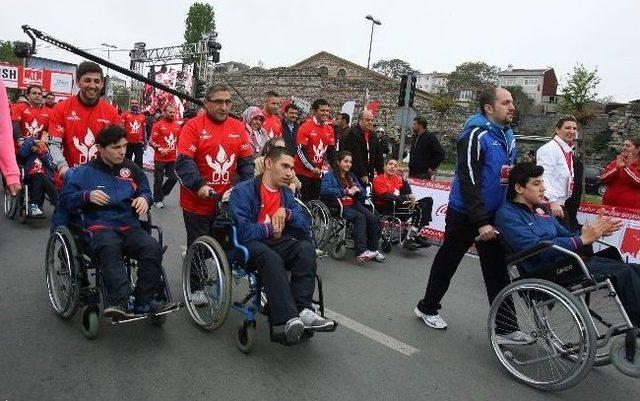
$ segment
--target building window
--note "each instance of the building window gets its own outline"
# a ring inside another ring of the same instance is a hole
[[[524,81],[524,85],[527,86],[535,86],[539,84],[539,78],[537,77],[525,77]]]
[[[337,77],[341,79],[344,79],[346,76],[346,70],[342,68],[340,68],[337,73]]]
[[[515,78],[505,78],[503,82],[503,86],[515,86],[516,81]]]
[[[471,90],[463,90],[465,91],[461,91],[460,94],[459,100],[472,100],[473,98],[473,91]]]
[[[319,71],[321,75],[325,76],[328,75],[328,67],[324,66],[320,66],[322,67],[319,67]]]

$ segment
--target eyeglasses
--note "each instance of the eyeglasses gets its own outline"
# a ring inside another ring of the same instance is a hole
[[[222,105],[230,105],[232,104],[232,100],[230,99],[212,99],[208,97],[205,97],[206,100],[213,103],[214,104],[219,106]]]

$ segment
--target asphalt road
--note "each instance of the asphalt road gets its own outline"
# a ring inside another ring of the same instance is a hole
[[[486,400],[507,399],[530,400],[637,400],[640,395],[640,382],[623,376],[612,367],[595,368],[582,383],[562,393],[545,394],[516,382],[501,369],[490,348],[486,333],[487,304],[477,259],[465,258],[443,303],[443,315],[450,325],[448,331],[436,331],[428,328],[412,314],[416,300],[422,295],[435,248],[410,253],[394,248],[386,263],[357,266],[349,256],[342,263],[323,258],[318,264],[324,282],[326,306],[347,321],[334,333],[317,334],[310,342],[293,347],[269,343],[267,326],[263,316],[258,323],[256,343],[250,356],[239,353],[234,344],[234,329],[241,319],[233,313],[222,328],[210,334],[191,325],[186,309],[172,314],[161,329],[144,322],[115,326],[102,319],[99,337],[91,342],[80,334],[78,317],[67,322],[58,318],[49,305],[44,276],[44,250],[48,235],[48,221],[32,221],[25,225],[1,217],[0,222],[0,401],[9,400],[262,400]],[[180,246],[185,240],[183,225],[174,190],[164,210],[154,212],[155,221],[164,227],[167,250],[164,263],[176,298],[181,300],[180,273]]]

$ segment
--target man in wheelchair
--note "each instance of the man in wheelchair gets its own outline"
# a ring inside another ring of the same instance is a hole
[[[250,255],[249,266],[257,270],[266,291],[269,304],[270,318],[272,325],[282,327],[288,343],[299,342],[305,330],[327,331],[333,327],[335,323],[316,314],[312,306],[312,298],[315,288],[316,256],[314,246],[309,239],[310,223],[302,212],[291,191],[285,184],[291,179],[294,160],[290,151],[284,147],[274,147],[266,154],[264,164],[264,173],[253,180],[249,180],[239,183],[231,192],[228,211],[238,230],[238,239],[241,244],[247,247]],[[287,271],[291,276],[290,282]]]
[[[621,227],[621,220],[599,215],[591,224],[585,224],[580,235],[572,235],[550,214],[543,207],[545,200],[544,194],[545,188],[542,179],[543,167],[528,163],[518,163],[510,173],[507,201],[497,213],[495,223],[498,230],[514,252],[520,252],[533,247],[542,241],[551,241],[557,245],[582,255],[586,266],[594,277],[609,277],[634,327],[640,327],[640,266],[594,255],[590,256],[586,248],[599,239],[616,231]],[[565,255],[551,248],[521,262],[522,269],[528,274],[542,273],[548,267],[554,266],[561,262]]]
[[[410,185],[402,176],[402,172],[399,168],[398,161],[394,159],[389,159],[385,165],[383,174],[378,175],[374,178],[373,183],[374,202],[377,211],[382,214],[397,217],[404,222],[411,220],[411,226],[409,229],[408,239],[404,242],[404,246],[409,249],[415,249],[419,247],[426,247],[430,246],[429,240],[419,234],[420,229],[428,224],[431,220],[431,213],[433,204],[433,200],[429,197],[417,200],[413,194]]]
[[[162,312],[170,307],[165,301],[155,296],[162,288],[162,250],[160,244],[142,227],[138,216],[146,214],[153,199],[147,178],[141,168],[131,161],[125,159],[127,141],[124,128],[112,124],[103,129],[97,137],[98,157],[89,163],[78,167],[67,176],[60,194],[57,215],[67,215],[71,227],[78,225],[92,258],[97,258],[97,265],[107,293],[103,315],[114,318],[124,318],[139,314]],[[122,257],[123,253],[135,257],[138,262],[136,290],[131,290],[130,280]],[[131,295],[135,296],[135,303],[130,304]]]

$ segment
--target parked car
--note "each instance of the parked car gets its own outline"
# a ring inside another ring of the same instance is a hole
[[[587,194],[603,196],[606,189],[606,186],[602,183],[599,177],[602,172],[603,168],[596,166],[584,166],[584,173],[585,193]]]

